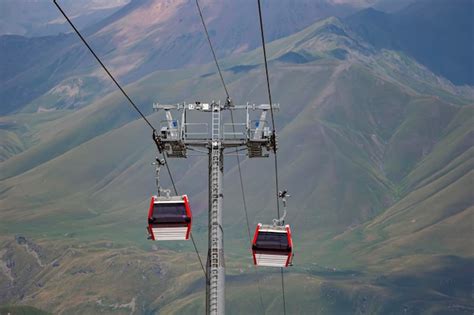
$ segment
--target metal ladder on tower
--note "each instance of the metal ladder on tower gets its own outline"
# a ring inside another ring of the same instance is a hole
[[[219,285],[219,267],[224,263],[220,261],[222,257],[218,251],[221,251],[219,243],[220,237],[219,228],[220,224],[219,220],[220,196],[220,184],[219,182],[221,162],[220,127],[220,105],[214,103],[212,105],[211,150],[211,172],[210,176],[211,198],[210,221],[210,230],[211,246],[209,252],[209,291],[210,298],[209,301],[209,314],[222,314],[223,310],[218,310],[218,306],[223,304],[218,303],[220,291],[218,293]]]

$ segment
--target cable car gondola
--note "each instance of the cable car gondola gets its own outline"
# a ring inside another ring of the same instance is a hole
[[[287,267],[292,264],[293,253],[293,249],[290,226],[288,225],[283,226],[275,225],[264,225],[260,223],[257,226],[253,241],[252,248],[254,264],[258,266]]]
[[[188,240],[190,233],[192,220],[192,216],[187,195],[181,196],[171,196],[167,197],[157,196],[152,196],[148,216],[148,228],[149,238],[153,240]]]

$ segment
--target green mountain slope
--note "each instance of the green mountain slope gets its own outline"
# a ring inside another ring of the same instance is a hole
[[[470,88],[459,89],[402,53],[377,49],[356,35],[338,19],[332,18],[317,23],[296,34],[270,43],[268,47],[272,88],[281,108],[276,117],[279,139],[280,185],[291,192],[287,222],[292,225],[295,245],[295,265],[286,272],[289,313],[315,314],[352,313],[454,313],[473,309],[469,291],[473,252],[469,242],[473,210],[472,185],[473,107]],[[155,244],[156,254],[145,239],[145,216],[150,194],[154,193],[153,162],[156,153],[148,127],[129,109],[119,93],[114,92],[81,109],[2,117],[7,122],[31,128],[9,130],[7,142],[16,144],[18,151],[4,153],[5,161],[1,162],[0,203],[2,246],[0,271],[2,302],[22,302],[53,312],[86,313],[94,312],[191,314],[204,310],[202,274],[190,244]],[[227,157],[224,179],[224,221],[228,283],[227,300],[229,314],[252,313],[258,300],[255,282],[259,278],[267,313],[281,313],[280,291],[276,286],[279,274],[265,268],[256,273],[252,269],[235,159]],[[222,89],[212,64],[183,69],[155,72],[125,87],[138,104],[204,101],[222,98]],[[207,157],[191,157],[185,161],[171,160],[170,164],[180,192],[189,194],[195,217],[193,230],[201,252],[205,253],[207,197]],[[224,75],[232,97],[237,102],[267,102],[260,49],[222,60]],[[242,163],[251,227],[258,222],[270,223],[275,216],[273,166],[270,159],[244,159]],[[150,120],[158,126],[164,116],[143,107]],[[32,265],[28,274],[21,271],[25,265]],[[157,260],[161,272],[153,274]],[[42,123],[35,121],[35,117],[43,117]]]
[[[474,12],[474,2],[470,0],[447,1],[439,0],[421,0],[412,3],[402,10],[389,14],[369,8],[361,11],[346,19],[347,23],[362,37],[376,47],[402,51],[416,59],[420,63],[425,65],[435,73],[448,79],[458,85],[474,85],[474,64],[471,57],[474,52],[472,41],[474,34],[473,16]]]
[[[211,57],[194,2],[185,1],[142,0],[138,1],[118,1],[112,2],[94,1],[78,4],[74,1],[59,2],[78,26],[85,25],[73,18],[89,17],[89,13],[101,13],[115,11],[112,15],[84,29],[83,33],[90,44],[115,76],[124,84],[133,82],[158,69],[172,69],[211,62]],[[83,87],[94,94],[78,95],[72,99],[77,108],[110,92],[112,85],[78,37],[68,28],[67,34],[31,38],[15,35],[0,36],[0,47],[4,61],[0,63],[0,98],[6,102],[0,108],[0,115],[22,111],[34,111],[44,104],[45,99],[36,100],[46,93],[65,88],[71,80],[94,81],[94,87]],[[254,3],[249,1],[224,1],[220,2],[202,1],[201,6],[218,55],[222,57],[253,50],[260,45],[257,17]],[[272,40],[290,35],[305,28],[319,19],[334,15],[340,16],[354,12],[358,8],[348,4],[340,4],[325,0],[300,0],[297,6],[290,3],[266,4],[267,39]],[[64,27],[67,23],[52,2],[40,2],[19,5],[1,2],[2,12],[11,12],[0,23],[6,22],[10,26],[16,25],[28,16],[33,15],[25,24],[39,24],[37,18],[51,21],[44,28]],[[47,98],[50,102],[48,108],[54,106],[61,108],[67,103],[55,98]],[[19,12],[25,13],[17,19]],[[37,26],[35,31],[42,32]]]

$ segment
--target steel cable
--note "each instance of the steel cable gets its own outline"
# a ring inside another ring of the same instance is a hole
[[[118,82],[111,73],[105,65],[100,59],[85,39],[66,14],[57,2],[57,0],[52,0],[58,9],[86,46],[102,67],[119,89],[132,106],[140,115],[149,126],[155,134],[156,130],[150,122],[140,110]],[[167,161],[165,153],[163,153],[163,156],[168,173],[176,195],[178,195],[174,179],[173,178]],[[198,258],[206,279],[207,279],[207,275],[192,234],[190,232],[192,242],[194,246],[194,249]]]
[[[272,123],[274,144],[273,148],[274,152],[274,160],[275,178],[276,198],[278,220],[280,218],[279,193],[279,186],[278,163],[277,155],[276,138],[276,129],[273,110],[269,76],[267,57],[266,50],[264,32],[263,20],[262,15],[261,4],[260,0],[257,0],[259,17],[260,29],[262,44],[264,60],[267,88],[268,93],[271,116]],[[286,303],[285,294],[284,279],[283,268],[280,268],[281,276],[281,282],[284,314],[286,314]]]
[[[196,4],[202,23],[206,36],[208,40],[211,51],[217,68],[222,84],[226,94],[227,98],[229,98],[229,94],[219,65],[211,40],[203,17],[201,8],[199,4],[198,0],[195,0]]]
[[[70,25],[74,30],[79,37],[99,63],[112,80],[116,85],[125,97],[133,107],[150,127],[153,131],[157,131],[153,126],[132,100],[122,87],[117,81],[97,55],[82,35],[59,5],[56,0],[53,0],[54,3],[65,18]]]
[[[205,21],[204,20],[201,8],[198,0],[195,0],[196,4],[203,27],[206,36],[210,47],[219,76],[228,101],[231,100],[223,75],[210,38]],[[238,153],[236,156],[238,168],[242,198],[244,212],[246,221],[249,243],[252,241],[250,229],[250,225],[249,221],[247,204],[246,200],[241,167],[241,162]],[[262,311],[264,314],[265,310],[260,285],[257,279],[257,284]],[[235,137],[235,129],[233,113],[231,108],[230,111],[233,132]],[[238,152],[237,148],[234,152]]]

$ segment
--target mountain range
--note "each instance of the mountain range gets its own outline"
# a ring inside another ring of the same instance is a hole
[[[287,221],[293,228],[296,264],[285,272],[288,313],[297,314],[379,313],[384,314],[460,314],[474,310],[470,294],[473,254],[471,241],[474,197],[472,191],[473,171],[474,99],[470,53],[472,49],[472,1],[429,1],[407,2],[405,7],[381,12],[366,5],[382,9],[387,1],[358,3],[358,10],[343,1],[322,2],[304,1],[284,5],[264,2],[265,28],[271,41],[267,47],[272,91],[281,108],[275,115],[279,138],[280,185],[291,192]],[[0,36],[2,83],[0,189],[0,304],[30,305],[53,313],[203,313],[204,281],[191,244],[150,244],[145,238],[145,214],[150,195],[154,193],[153,160],[156,154],[148,128],[111,84],[73,34],[43,37]],[[192,2],[132,1],[104,20],[84,29],[89,39],[134,100],[157,127],[164,118],[160,112],[152,113],[150,104],[220,100],[224,95]],[[230,1],[215,3],[203,2],[203,10],[232,99],[238,103],[266,103],[267,98],[255,3]],[[227,273],[227,310],[229,314],[253,313],[258,302],[258,286],[265,303],[261,313],[282,313],[277,271],[252,269],[235,157],[226,157],[224,183],[224,220]],[[189,195],[195,219],[192,230],[202,255],[206,251],[207,157],[193,156],[185,160],[169,159],[178,190]],[[251,225],[271,221],[275,214],[272,160],[243,158],[242,169]],[[433,30],[437,29],[442,41],[433,41]]]
[[[51,35],[55,35],[59,32],[69,32],[67,23],[64,19],[58,18],[57,12],[51,1],[35,0],[16,1],[14,0],[5,0],[0,3],[0,35],[19,35],[33,37]],[[116,11],[128,3],[131,0],[110,0],[106,1],[96,0],[83,0],[79,2],[70,0],[61,0],[62,5],[67,6],[70,10],[72,20],[81,28],[98,22]]]
[[[390,14],[375,10],[371,8],[362,11],[348,18],[349,25],[361,36],[379,49],[388,49],[402,51],[412,56],[419,62],[431,69],[435,74],[445,77],[455,84],[460,85],[474,85],[474,79],[474,40],[471,20],[474,8],[474,3],[470,0],[449,1],[439,0],[433,0],[428,2],[416,2],[397,12]],[[463,43],[461,48],[459,43]]]

